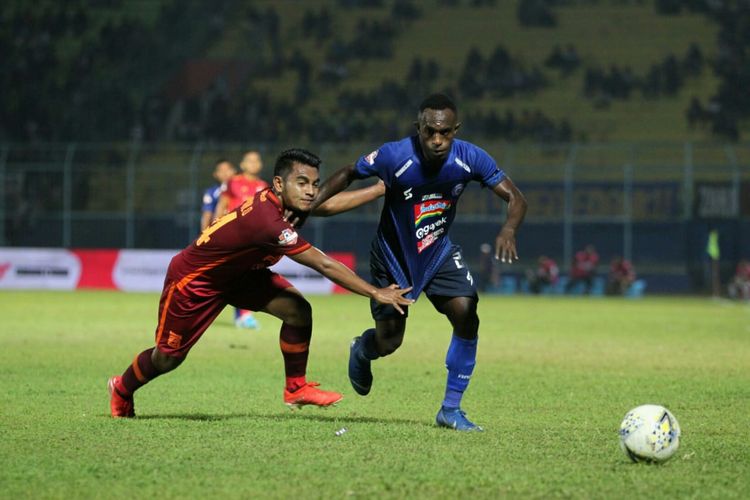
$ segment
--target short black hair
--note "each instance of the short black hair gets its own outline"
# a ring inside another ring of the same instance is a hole
[[[235,168],[233,163],[229,160],[225,158],[220,158],[216,160],[214,164],[214,171],[220,164],[224,163],[228,163],[232,168],[233,169]]]
[[[423,100],[419,107],[419,112],[422,113],[426,109],[431,109],[438,110],[449,109],[457,114],[457,108],[452,99],[445,94],[441,93],[436,93],[430,95]]]
[[[299,148],[292,148],[284,151],[277,157],[274,169],[274,176],[278,176],[285,179],[286,177],[292,169],[293,163],[300,163],[319,169],[321,162],[320,158],[312,152]]]

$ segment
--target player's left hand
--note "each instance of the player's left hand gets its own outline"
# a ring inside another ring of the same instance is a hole
[[[287,221],[291,225],[296,228],[299,228],[303,226],[305,222],[308,215],[307,213],[297,212],[290,209],[285,209],[283,217],[283,220]]]
[[[519,258],[517,253],[516,246],[515,234],[514,230],[504,227],[496,237],[495,248],[495,258],[504,263],[511,263]]]

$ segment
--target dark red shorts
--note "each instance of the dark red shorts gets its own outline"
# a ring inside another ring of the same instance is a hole
[[[202,285],[199,290],[195,290],[189,285],[182,287],[168,275],[164,287],[159,304],[158,323],[156,331],[156,345],[160,352],[173,357],[185,357],[192,347],[221,312],[226,305],[257,311],[263,310],[268,303],[282,291],[292,286],[285,278],[266,269],[246,273],[239,284],[227,290],[217,291]]]

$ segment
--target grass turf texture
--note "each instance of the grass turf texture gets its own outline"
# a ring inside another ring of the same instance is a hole
[[[651,298],[639,301],[484,296],[480,302],[481,336],[477,369],[463,404],[470,417],[487,429],[483,434],[461,434],[433,426],[445,383],[444,356],[450,333],[445,321],[424,298],[412,309],[404,345],[394,356],[374,363],[375,384],[368,398],[357,397],[345,376],[349,339],[370,324],[366,301],[356,296],[312,297],[315,322],[309,377],[346,394],[339,407],[291,412],[282,405],[283,366],[277,339],[278,321],[262,314],[260,332],[237,331],[226,310],[195,348],[184,365],[141,390],[136,397],[137,420],[113,420],[108,417],[107,377],[123,370],[137,352],[151,344],[158,297],[152,294],[0,292],[2,400],[0,407],[0,497],[36,497],[335,497],[627,497],[635,496],[714,498],[742,497],[750,491],[747,417],[750,413],[750,307],[711,300]],[[616,431],[627,409],[646,402],[662,403],[674,412],[682,427],[683,439],[677,455],[663,466],[632,465],[619,450]],[[344,426],[349,431],[338,437],[334,433]]]

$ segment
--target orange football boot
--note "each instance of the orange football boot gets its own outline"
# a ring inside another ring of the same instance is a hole
[[[292,409],[299,409],[303,406],[308,405],[313,405],[321,407],[325,407],[330,406],[338,402],[343,398],[342,394],[336,392],[317,389],[320,384],[316,382],[307,382],[306,384],[293,392],[291,392],[287,389],[284,390],[284,403]]]
[[[108,389],[110,396],[110,404],[111,416],[114,418],[131,418],[135,417],[133,397],[125,398],[116,390],[116,386],[120,383],[121,376],[113,376],[108,381]]]

